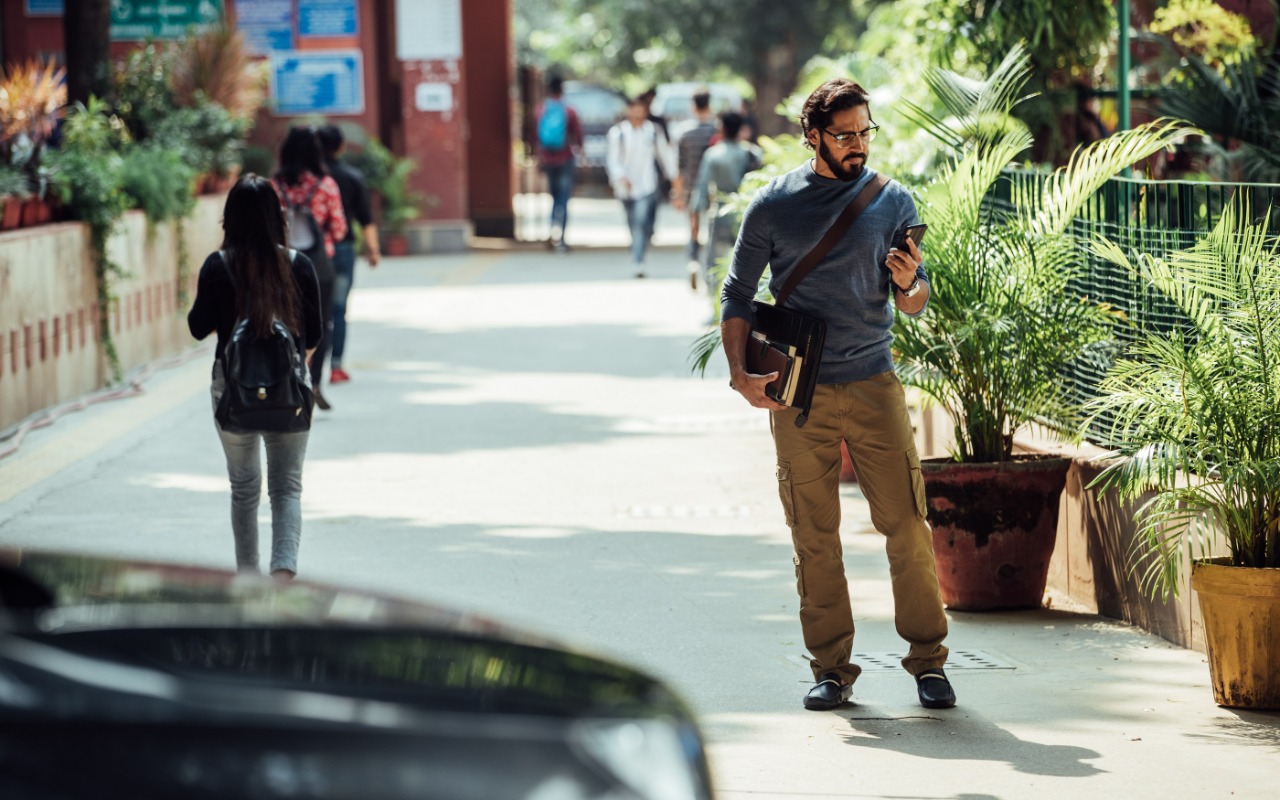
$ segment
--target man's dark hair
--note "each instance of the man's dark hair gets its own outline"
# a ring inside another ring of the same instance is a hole
[[[743,123],[743,116],[735,112],[730,111],[722,114],[721,117],[722,139],[725,141],[733,141],[738,137]]]
[[[696,92],[692,97],[695,108],[699,111],[705,111],[710,108],[711,96],[709,91],[704,89]]]
[[[344,136],[341,130],[337,125],[327,124],[317,129],[317,136],[326,155],[330,157],[335,156],[342,147],[344,140]]]
[[[804,141],[806,147],[813,148],[807,137],[808,131],[828,128],[834,113],[861,106],[867,106],[869,111],[869,96],[865,89],[855,82],[846,78],[837,78],[828,81],[816,89],[806,100],[801,113],[800,122],[806,137]]]
[[[560,96],[563,92],[564,79],[559,75],[552,75],[548,80],[547,86],[549,95],[554,96]]]

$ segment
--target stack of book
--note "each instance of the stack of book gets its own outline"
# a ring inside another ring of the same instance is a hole
[[[751,335],[753,340],[749,347],[754,350],[757,357],[755,373],[761,375],[777,372],[778,377],[766,385],[766,395],[784,405],[792,405],[799,385],[799,379],[804,358],[799,355],[796,347],[767,339],[760,331],[752,331]]]

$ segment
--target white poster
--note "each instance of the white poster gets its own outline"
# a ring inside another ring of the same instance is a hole
[[[396,0],[396,38],[397,58],[402,61],[444,61],[461,59],[462,53],[462,27],[461,0]]]

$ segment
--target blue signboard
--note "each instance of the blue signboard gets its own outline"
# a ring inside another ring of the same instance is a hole
[[[286,51],[294,49],[293,24],[293,0],[235,0],[236,26],[244,35],[249,48],[255,53],[266,54],[276,51]]]
[[[357,0],[298,0],[298,36],[308,38],[337,37],[350,37],[358,34]]]
[[[61,15],[64,11],[64,0],[26,0],[26,16],[56,16]]]
[[[362,53],[356,50],[344,51],[296,51],[273,54],[271,61],[271,87],[274,112],[279,115],[327,114],[356,114],[364,112],[362,62]]]

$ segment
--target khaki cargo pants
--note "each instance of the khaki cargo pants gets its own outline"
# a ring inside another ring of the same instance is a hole
[[[801,623],[815,678],[832,671],[853,682],[862,669],[850,661],[854,636],[854,624],[842,557],[839,485],[841,439],[846,440],[875,528],[886,537],[897,633],[911,645],[902,666],[913,675],[943,665],[949,652],[942,643],[948,631],[937,579],[923,484],[902,385],[893,371],[864,380],[817,387],[807,425],[795,427],[796,409],[770,413],[775,443],[780,497],[793,538]]]

